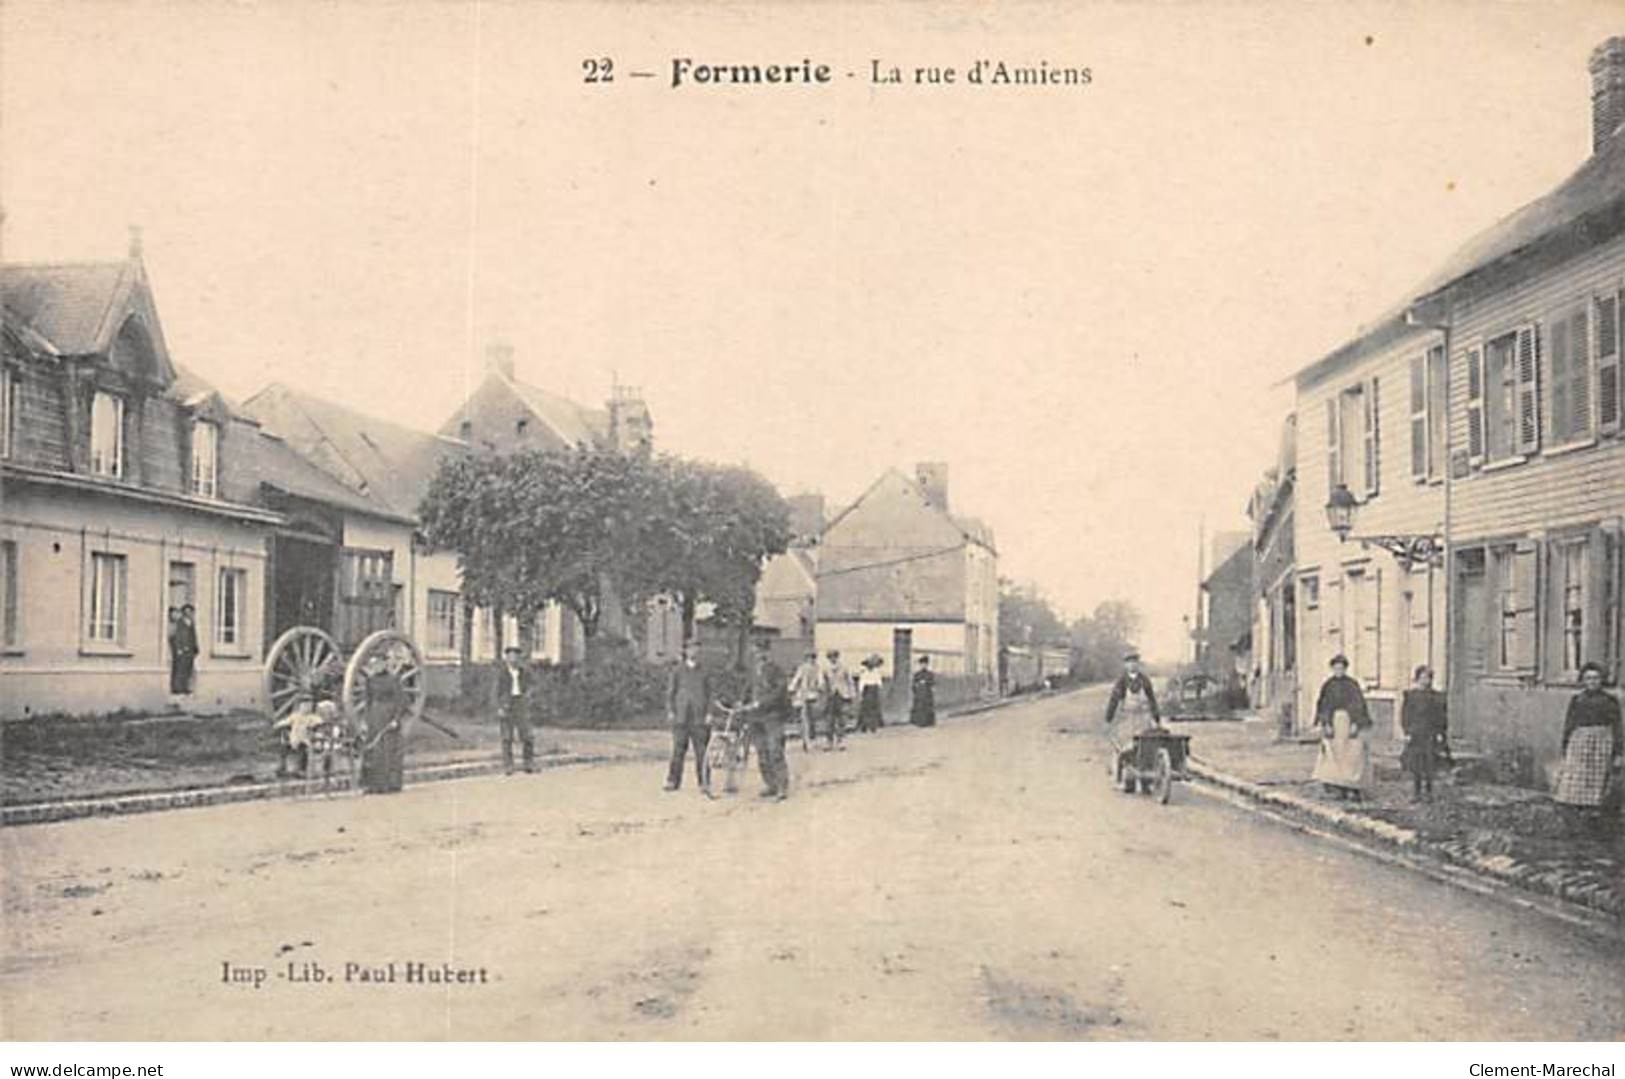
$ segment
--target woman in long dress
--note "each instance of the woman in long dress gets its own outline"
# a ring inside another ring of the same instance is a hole
[[[1595,813],[1604,806],[1610,783],[1620,781],[1617,771],[1620,765],[1623,744],[1620,702],[1602,688],[1603,670],[1599,664],[1588,661],[1581,670],[1582,691],[1570,700],[1565,721],[1562,746],[1563,763],[1554,797],[1556,801],[1578,812]]]
[[[1324,784],[1341,798],[1362,799],[1371,789],[1373,777],[1369,740],[1364,734],[1373,726],[1364,696],[1357,682],[1348,676],[1348,659],[1340,653],[1331,660],[1331,675],[1322,686],[1317,700],[1316,720],[1323,734],[1312,778]]]
[[[920,656],[918,669],[913,673],[911,684],[910,722],[915,726],[926,727],[934,726],[936,722],[936,713],[934,695],[934,675],[929,666],[929,656]]]
[[[1429,666],[1421,665],[1414,672],[1414,688],[1404,693],[1401,706],[1401,728],[1408,740],[1401,757],[1401,765],[1413,776],[1413,802],[1432,796],[1434,776],[1440,760],[1447,753],[1447,703],[1443,694],[1432,688],[1433,672]]]
[[[883,725],[881,693],[883,689],[882,661],[875,655],[862,660],[862,670],[858,677],[859,700],[857,725],[860,732],[875,732]]]

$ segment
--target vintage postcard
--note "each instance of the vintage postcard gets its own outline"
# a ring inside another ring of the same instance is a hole
[[[1616,4],[971,3],[7,0],[0,4],[0,1036],[7,1041],[1576,1042],[1529,1074],[1613,1075],[1625,1026],[1625,842],[1620,681],[1625,654],[1625,11]]]

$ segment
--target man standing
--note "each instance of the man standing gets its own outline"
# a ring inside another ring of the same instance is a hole
[[[799,716],[803,749],[808,752],[815,733],[813,729],[814,718],[819,710],[820,699],[826,690],[824,669],[819,663],[816,649],[809,649],[805,653],[802,661],[789,681],[788,691],[791,702]]]
[[[170,692],[176,695],[188,695],[192,693],[195,661],[199,649],[194,620],[194,607],[190,604],[185,604],[176,612],[172,608],[169,639],[171,653]]]
[[[705,784],[706,752],[710,733],[706,718],[712,694],[709,674],[699,662],[697,642],[690,640],[683,645],[681,662],[672,670],[667,693],[667,718],[672,731],[672,750],[665,787],[665,791],[675,791],[680,787],[685,756],[691,743],[693,748],[697,781],[703,790]]]
[[[789,777],[784,748],[784,723],[792,712],[787,679],[781,668],[771,660],[770,642],[764,639],[757,641],[757,656],[750,686],[748,713],[764,786],[761,796],[781,801],[787,798]]]
[[[839,650],[831,649],[826,653],[827,665],[823,674],[828,697],[826,705],[827,747],[844,749],[845,712],[855,696],[854,678],[841,660]]]
[[[1134,736],[1160,725],[1160,712],[1150,680],[1141,670],[1141,657],[1137,651],[1130,651],[1123,657],[1124,671],[1114,684],[1109,697],[1104,720],[1112,750],[1111,769],[1114,778],[1121,778],[1126,767],[1134,764],[1136,751]],[[1120,717],[1126,721],[1121,729],[1111,727]]]
[[[503,649],[503,659],[497,668],[493,686],[494,701],[499,719],[504,769],[507,775],[514,771],[513,743],[516,732],[522,745],[523,767],[526,772],[535,772],[534,743],[528,707],[531,678],[529,669],[521,664],[522,650],[516,645],[510,645]]]

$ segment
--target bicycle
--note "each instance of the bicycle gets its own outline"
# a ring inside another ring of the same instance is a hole
[[[701,787],[707,798],[715,798],[714,779],[719,768],[723,774],[723,793],[737,793],[737,775],[747,765],[751,749],[750,730],[740,717],[745,710],[743,706],[730,706],[713,701],[713,713],[706,718],[711,731],[705,754],[705,764]]]

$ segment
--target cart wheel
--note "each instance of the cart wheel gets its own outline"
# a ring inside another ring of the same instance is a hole
[[[1158,748],[1153,777],[1154,785],[1154,792],[1159,803],[1167,804],[1170,798],[1173,780],[1170,754],[1166,748]]]
[[[263,690],[267,706],[273,721],[283,719],[303,697],[316,703],[337,693],[343,673],[342,659],[334,639],[321,629],[307,626],[291,628],[276,639],[269,650],[263,672]]]
[[[407,712],[400,718],[403,736],[410,728],[411,723],[422,715],[426,700],[423,659],[415,644],[405,635],[395,630],[385,629],[371,634],[359,644],[344,671],[342,703],[346,715],[353,725],[359,725],[365,718],[367,703],[366,683],[369,669],[380,664],[396,675],[407,704]]]
[[[1135,777],[1127,764],[1119,760],[1117,766],[1117,774],[1116,778],[1117,784],[1124,793],[1134,794],[1136,783]]]

